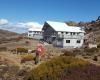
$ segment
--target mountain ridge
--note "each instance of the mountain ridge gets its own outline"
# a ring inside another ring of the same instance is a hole
[[[0,29],[0,38],[5,37],[9,37],[13,36],[20,35],[20,34],[6,30]]]

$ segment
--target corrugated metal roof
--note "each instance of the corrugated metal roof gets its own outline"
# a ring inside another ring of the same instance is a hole
[[[58,22],[50,21],[46,21],[46,23],[48,23],[55,31],[59,31],[70,32],[86,32],[79,27],[73,26],[69,26],[65,23],[63,22]]]

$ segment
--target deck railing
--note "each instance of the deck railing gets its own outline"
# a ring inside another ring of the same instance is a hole
[[[84,37],[85,36],[77,35],[66,35],[60,34],[56,37],[63,38],[76,39],[76,38],[79,39],[83,39]]]

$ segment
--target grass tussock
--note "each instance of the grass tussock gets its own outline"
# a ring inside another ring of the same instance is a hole
[[[0,55],[0,61],[9,65],[9,64],[12,65],[20,65],[21,60],[20,56],[17,56],[19,55],[9,53],[1,52]]]
[[[19,56],[14,54],[6,53],[2,52],[1,54],[0,52],[0,78],[3,80],[16,80],[17,79],[18,80],[17,76],[16,78],[18,72],[19,72],[21,64],[20,65],[21,60]]]

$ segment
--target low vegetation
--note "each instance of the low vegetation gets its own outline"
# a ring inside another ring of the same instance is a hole
[[[7,43],[8,44],[4,45],[2,43],[1,41],[0,52],[0,79],[5,80],[100,80],[100,66],[97,66],[88,62],[83,60],[85,58],[83,57],[88,57],[90,59],[91,56],[91,60],[95,62],[99,62],[100,50],[100,45],[98,42],[98,48],[89,48],[81,49],[77,48],[73,49],[64,49],[52,47],[52,45],[47,45],[45,46],[46,50],[42,57],[41,56],[41,61],[39,64],[35,65],[34,62],[35,55],[33,54],[38,42],[40,42],[32,39],[25,39],[25,40],[21,37],[14,38],[12,37],[6,41],[5,38],[2,38],[4,42],[3,43]],[[33,50],[33,52],[30,52],[30,54],[28,54],[29,50]],[[82,59],[79,58],[80,55],[82,56]],[[7,42],[11,42],[9,44]],[[90,60],[86,59],[84,60],[88,60],[88,61]],[[11,54],[14,53],[16,54]],[[13,40],[13,44],[12,42]],[[78,58],[76,58],[77,56]]]
[[[100,43],[98,43],[97,46],[97,48],[100,48]]]
[[[62,50],[63,55],[62,53],[61,56],[74,56],[74,57],[79,53],[73,52],[73,50]]]
[[[67,69],[65,69],[63,75],[62,73],[62,78],[59,80],[99,80],[100,78],[100,66],[98,66],[91,64],[87,64],[89,65],[79,66],[74,67]]]
[[[35,56],[31,54],[23,54],[25,55],[21,55],[21,61],[22,63],[26,61],[30,61],[34,60]]]
[[[16,48],[11,50],[11,52],[18,54],[19,53],[28,53],[28,49],[23,47],[18,47]]]
[[[99,54],[99,49],[97,48],[86,48],[85,47],[84,52],[87,56],[91,56],[95,54]]]
[[[7,51],[7,47],[0,47],[0,51]]]
[[[24,61],[26,60],[24,59],[32,59],[32,56],[30,55],[26,55],[28,56],[24,55],[23,58],[23,59],[22,58],[20,55],[8,53],[1,52],[0,55],[0,80],[25,80],[25,77],[30,74],[31,66],[30,65],[26,65],[21,63],[21,60],[25,60]]]
[[[0,53],[0,78],[2,78],[2,80],[15,80],[16,76],[16,75],[18,72],[20,67],[20,63],[21,61],[19,56],[8,53],[2,53],[4,52]]]
[[[59,56],[61,57],[57,57],[50,60],[46,62],[41,63],[40,65],[35,68],[34,67],[29,78],[27,79],[30,80],[62,80],[65,78],[63,77],[62,79],[62,76],[66,75],[64,72],[65,70],[69,72],[66,73],[68,74],[71,72],[67,70],[70,70],[71,68],[84,66],[89,64],[89,63],[80,59],[69,56]],[[70,80],[69,78],[68,80]]]

